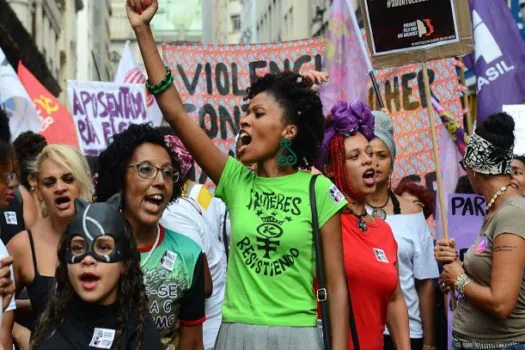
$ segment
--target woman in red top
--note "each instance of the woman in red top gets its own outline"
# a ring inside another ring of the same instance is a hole
[[[342,216],[345,269],[361,349],[368,350],[383,349],[383,337],[384,327],[386,323],[397,349],[410,349],[409,328],[407,307],[399,286],[399,278],[397,270],[397,245],[390,227],[383,221],[368,215],[365,209],[365,198],[375,191],[375,173],[372,163],[373,150],[370,141],[374,136],[374,118],[367,105],[358,100],[350,105],[339,101],[332,109],[332,115],[325,132],[322,149],[323,161],[327,173],[343,192],[349,203]],[[351,335],[348,342],[348,349],[354,349]]]

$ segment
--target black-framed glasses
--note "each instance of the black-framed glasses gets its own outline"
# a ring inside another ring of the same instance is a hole
[[[8,185],[11,181],[16,182],[17,180],[17,178],[16,173],[12,172],[9,172],[2,174],[0,178],[4,183],[4,184]]]
[[[157,175],[159,171],[160,171],[164,179],[168,181],[178,182],[179,178],[179,172],[172,167],[171,166],[167,166],[160,168],[148,163],[138,163],[140,164],[129,165],[128,168],[135,168],[138,176],[144,179],[154,179]]]

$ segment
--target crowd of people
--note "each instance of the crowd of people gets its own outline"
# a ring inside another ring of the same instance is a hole
[[[147,88],[153,93],[170,127],[155,128],[148,124],[134,125],[116,135],[95,162],[88,162],[77,149],[62,145],[47,145],[44,137],[27,131],[11,143],[7,118],[0,119],[0,289],[2,312],[0,339],[2,349],[188,349],[192,350],[327,349],[436,349],[445,332],[439,332],[436,304],[445,292],[458,296],[451,341],[455,349],[525,349],[525,177],[525,158],[513,156],[514,121],[503,112],[487,118],[470,137],[462,165],[475,192],[486,198],[487,214],[478,239],[460,262],[453,238],[434,241],[426,220],[434,211],[433,194],[423,186],[406,182],[394,189],[391,182],[396,156],[393,122],[386,111],[372,111],[361,101],[339,101],[326,119],[315,85],[323,84],[328,77],[320,72],[267,74],[254,82],[247,91],[248,109],[242,118],[233,156],[225,155],[185,112],[170,71],[161,60],[149,24],[158,8],[157,0],[127,0],[127,14],[138,41],[148,76]],[[196,162],[217,186],[214,194],[191,178]]]

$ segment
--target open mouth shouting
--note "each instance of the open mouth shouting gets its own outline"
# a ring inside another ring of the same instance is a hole
[[[153,214],[161,214],[162,210],[164,209],[165,201],[165,196],[162,194],[155,194],[151,195],[148,195],[144,198],[145,210],[150,213]]]
[[[365,185],[370,186],[370,187],[375,185],[375,176],[376,174],[374,169],[373,168],[369,168],[363,173],[363,177]]]
[[[241,130],[239,135],[240,145],[239,149],[238,150],[239,155],[243,153],[251,142],[252,141],[252,137],[244,130]]]
[[[56,208],[62,211],[66,210],[70,208],[72,204],[71,198],[67,196],[60,196],[55,198],[55,204]]]
[[[87,272],[80,274],[80,284],[83,289],[87,291],[91,291],[95,289],[98,285],[101,277],[93,273]]]

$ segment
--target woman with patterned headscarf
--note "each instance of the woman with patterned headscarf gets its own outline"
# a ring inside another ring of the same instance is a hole
[[[504,113],[498,113],[484,120],[469,139],[462,164],[475,191],[484,197],[487,203],[485,219],[475,244],[465,253],[463,265],[459,262],[454,240],[443,239],[438,241],[435,251],[436,260],[444,265],[444,271],[440,277],[442,289],[452,289],[459,294],[458,306],[454,313],[453,327],[453,344],[456,349],[503,349],[512,350],[525,349],[525,200],[512,182],[511,169],[513,155],[515,123],[512,117]]]
[[[435,349],[434,328],[435,290],[432,279],[437,278],[439,274],[437,264],[433,255],[433,241],[421,207],[414,203],[394,193],[391,188],[391,179],[393,172],[396,153],[396,146],[394,138],[394,127],[391,119],[384,111],[374,111],[375,121],[375,137],[371,142],[373,150],[373,164],[375,171],[376,189],[367,199],[367,210],[373,216],[386,221],[391,227],[398,246],[398,263],[401,289],[406,300],[409,316],[409,325],[412,350],[428,350]],[[385,349],[395,349],[388,328],[385,332]]]
[[[374,193],[376,186],[376,174],[373,164],[373,149],[370,142],[374,137],[374,117],[367,106],[358,100],[350,105],[344,102],[339,102],[332,108],[328,126],[325,130],[322,148],[322,164],[327,174],[344,194],[348,202],[342,216],[345,269],[360,349],[383,349],[383,331],[386,323],[397,349],[410,349],[407,309],[399,284],[397,251],[398,247],[391,229],[383,219],[369,215],[365,207],[367,197]],[[348,349],[354,349],[353,338],[349,337]]]

